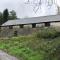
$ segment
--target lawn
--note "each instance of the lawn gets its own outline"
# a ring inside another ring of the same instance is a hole
[[[53,28],[43,28],[39,30],[39,31],[27,36],[22,36],[14,37],[7,39],[1,39],[0,42],[0,49],[6,52],[11,55],[16,56],[18,59],[23,60],[60,60],[60,32],[56,30]]]

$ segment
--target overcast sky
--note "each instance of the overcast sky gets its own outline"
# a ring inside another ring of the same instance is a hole
[[[36,16],[49,15],[56,14],[57,12],[57,6],[53,4],[51,8],[50,9],[48,8],[46,7],[48,6],[42,5],[43,8],[40,9],[39,7],[39,9],[36,13],[33,11],[33,7],[31,5],[25,4],[24,5],[25,1],[26,0],[1,0],[0,3],[0,11],[2,11],[7,8],[10,10],[15,10],[17,14],[17,16],[21,18],[26,17],[32,17]],[[60,1],[58,0],[57,1],[57,3],[60,7],[59,3],[60,5]],[[43,1],[44,1],[45,0],[43,0]]]

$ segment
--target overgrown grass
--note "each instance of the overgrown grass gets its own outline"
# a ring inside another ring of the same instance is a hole
[[[60,60],[60,32],[59,32],[52,28],[44,28],[39,31],[31,35],[27,36],[14,37],[7,40],[3,39],[5,40],[0,40],[0,49],[12,55],[17,57],[18,58],[22,60]]]
[[[58,37],[60,34],[60,32],[52,28],[44,28],[42,29],[38,32],[36,34],[37,38],[39,38],[50,39],[51,38],[52,39]]]

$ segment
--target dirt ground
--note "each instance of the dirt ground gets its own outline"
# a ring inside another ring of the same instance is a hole
[[[0,60],[19,60],[15,57],[11,56],[4,52],[0,50]]]

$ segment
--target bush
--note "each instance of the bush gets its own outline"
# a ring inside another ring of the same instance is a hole
[[[52,28],[45,28],[36,33],[37,38],[45,38],[43,39],[48,38],[54,38],[59,36],[60,34],[60,32],[59,32]]]

